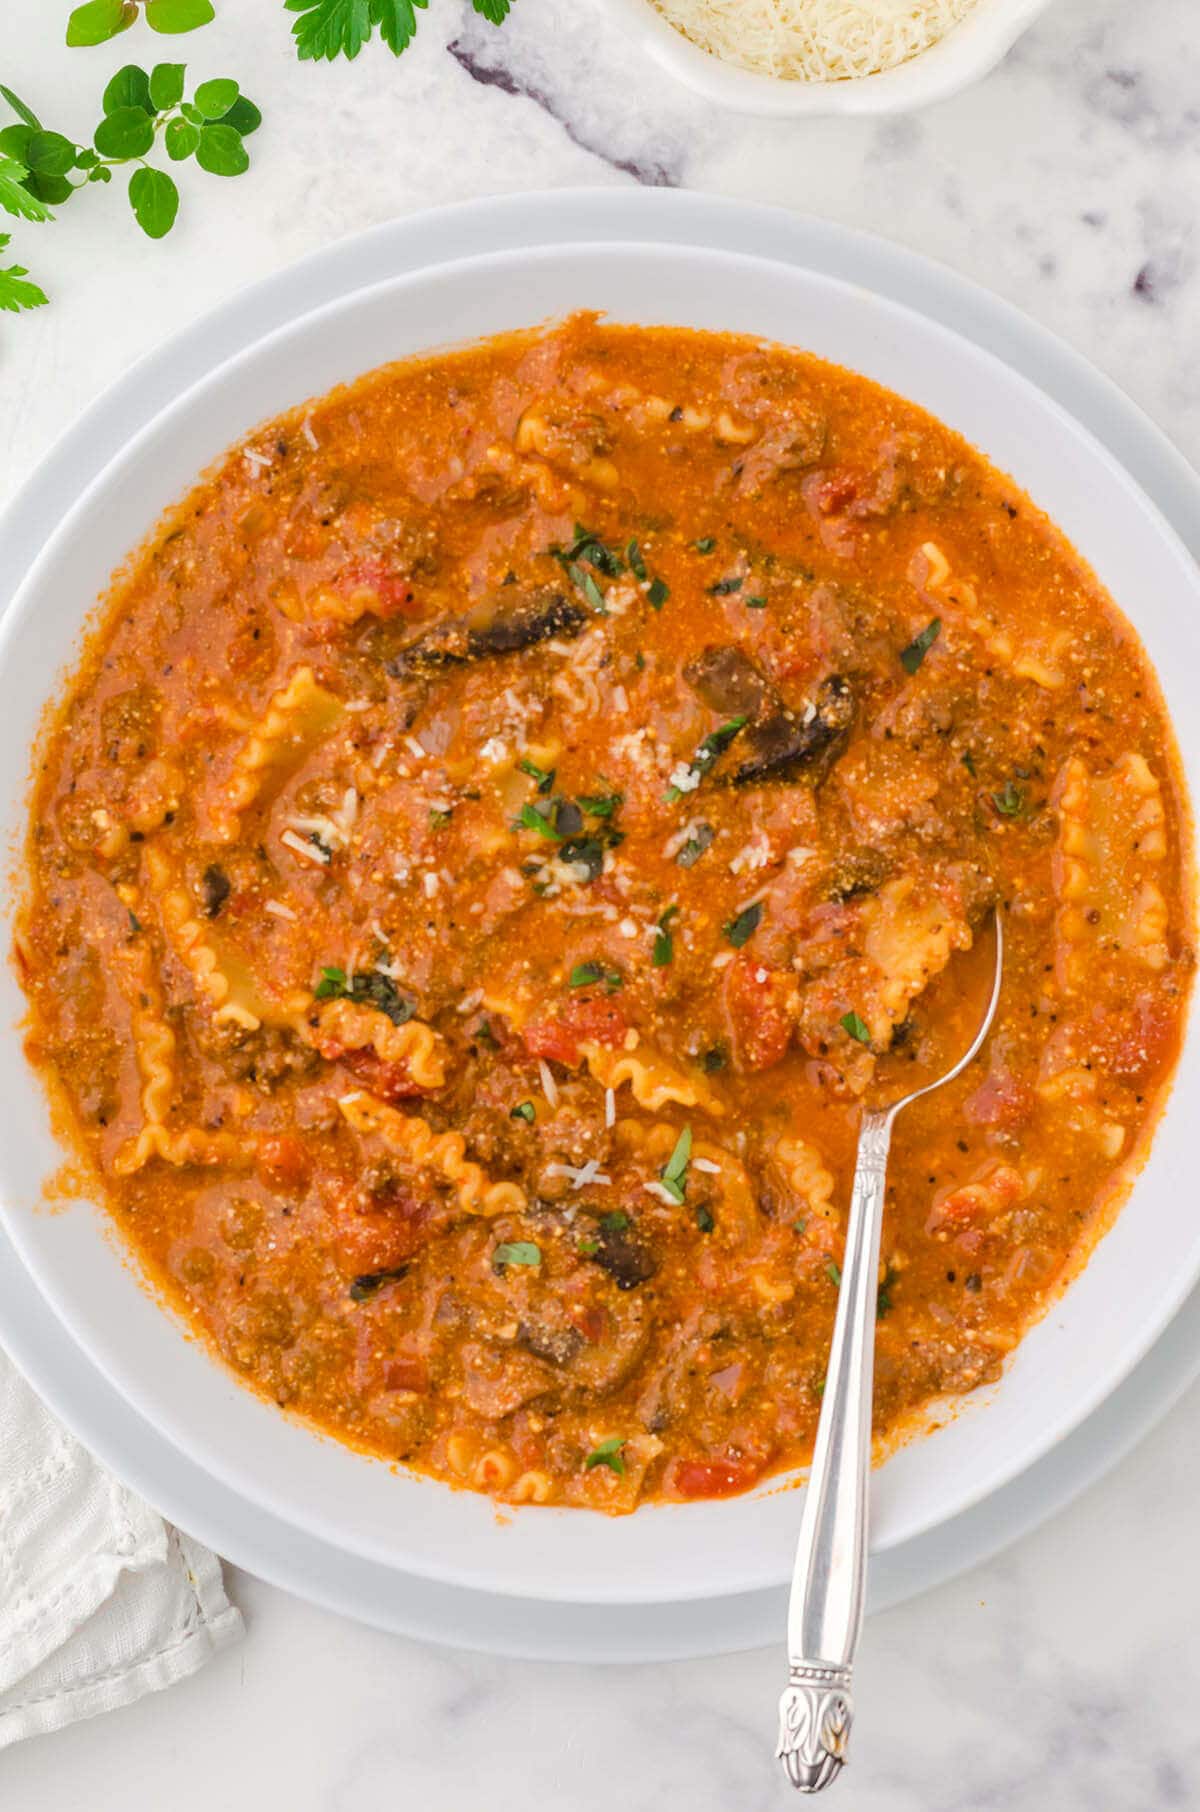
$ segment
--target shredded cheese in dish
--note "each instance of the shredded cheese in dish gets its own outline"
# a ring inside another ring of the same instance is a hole
[[[977,0],[653,0],[670,24],[706,52],[746,70],[787,80],[830,82],[854,80],[893,68],[930,49],[973,9]]]

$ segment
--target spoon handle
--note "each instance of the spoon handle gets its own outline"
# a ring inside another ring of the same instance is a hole
[[[817,1792],[835,1778],[844,1761],[852,1718],[851,1670],[863,1619],[868,1541],[868,1512],[874,1355],[880,1242],[893,1113],[864,1113],[860,1133],[836,1316],[814,1453],[804,1501],[790,1601],[788,1629],[790,1684],[781,1697],[778,1754],[793,1785],[803,1792]]]

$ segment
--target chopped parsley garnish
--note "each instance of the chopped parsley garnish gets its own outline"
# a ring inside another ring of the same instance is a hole
[[[702,1203],[696,1205],[694,1212],[696,1224],[700,1232],[704,1234],[709,1234],[713,1232],[715,1227],[715,1220],[709,1207]]]
[[[526,1100],[515,1105],[510,1111],[510,1117],[522,1120],[530,1124],[534,1124],[536,1117],[536,1111],[532,1101]]]
[[[569,576],[578,589],[582,591],[589,605],[597,614],[604,615],[608,614],[604,598],[593,576],[584,570],[578,562],[572,561],[567,563],[566,569]]]
[[[608,794],[598,795],[579,795],[576,802],[583,812],[593,817],[610,818],[624,802],[624,796],[619,790]]]
[[[711,595],[721,596],[734,594],[741,590],[744,583],[744,577],[733,575],[716,582],[707,588]]]
[[[993,801],[998,812],[1006,817],[1018,817],[1024,808],[1025,798],[1023,790],[1015,785],[1013,781],[1007,780],[1002,791],[993,794]]]
[[[762,919],[763,905],[762,901],[756,901],[725,923],[723,929],[725,937],[734,948],[742,948],[757,929]]]
[[[407,1275],[409,1267],[405,1264],[394,1267],[360,1275],[353,1280],[348,1291],[350,1300],[361,1303],[371,1298],[387,1283],[401,1280]]]
[[[405,1025],[416,1012],[416,1001],[401,993],[393,979],[377,970],[355,972],[352,980],[348,984],[345,971],[338,967],[325,966],[321,971],[321,978],[313,992],[316,999],[344,998],[380,1009],[396,1026]]]
[[[549,840],[558,841],[560,834],[550,821],[550,813],[553,809],[552,804],[540,809],[534,802],[525,802],[518,816],[512,823],[512,829],[517,830],[523,829],[533,831]]]
[[[722,754],[726,751],[748,720],[745,715],[740,715],[729,720],[707,735],[701,742],[688,765],[691,774],[698,780],[708,773]],[[664,796],[667,803],[674,803],[683,796],[683,789],[671,784]]]
[[[576,1250],[579,1255],[586,1257],[593,1257],[600,1251],[599,1241],[589,1236],[580,1239],[577,1243]]]
[[[624,1210],[613,1210],[602,1216],[599,1223],[600,1229],[606,1233],[619,1233],[628,1229],[631,1224],[630,1216]]]
[[[536,782],[538,793],[547,794],[553,786],[556,774],[556,769],[545,770],[527,758],[522,758],[517,763],[518,769]]]
[[[876,1309],[877,1319],[881,1318],[891,1311],[893,1304],[891,1292],[894,1285],[899,1280],[899,1272],[890,1264],[886,1266],[884,1278],[878,1287]]]
[[[429,827],[434,830],[440,830],[449,826],[453,815],[452,808],[431,808],[428,815]]]
[[[970,750],[966,750],[961,757],[961,763],[972,777],[977,777],[977,767],[973,756]]]
[[[540,1267],[542,1260],[540,1248],[534,1243],[527,1241],[500,1242],[495,1248],[492,1256],[493,1268],[498,1271],[502,1271],[509,1266]]]
[[[673,937],[669,929],[671,919],[677,915],[679,910],[677,905],[671,904],[660,917],[652,952],[652,966],[661,967],[669,965],[673,961],[674,949]]]
[[[610,548],[600,537],[576,521],[574,542],[568,548],[552,550],[560,561],[569,567],[572,563],[585,562],[607,577],[618,578],[623,573],[624,568],[620,554],[615,548]]]
[[[941,618],[933,618],[900,653],[899,659],[906,672],[911,675],[917,672],[941,631]]]
[[[767,600],[764,596],[755,594],[745,597],[744,602],[747,608],[757,610],[766,608]]]
[[[842,1272],[839,1266],[835,1261],[829,1260],[826,1266],[826,1273],[835,1287],[840,1288]]]
[[[623,986],[623,978],[617,970],[607,970],[602,963],[591,961],[578,964],[571,969],[567,984],[572,988],[594,986],[603,981],[609,993],[615,992]]]
[[[681,1132],[668,1162],[661,1173],[660,1182],[668,1194],[678,1203],[684,1203],[687,1175],[690,1162],[692,1142],[692,1132],[689,1125]]]
[[[725,1067],[728,1061],[727,1051],[721,1046],[717,1044],[704,1053],[702,1061],[702,1067],[707,1074],[716,1073]]]
[[[631,538],[626,547],[625,552],[626,561],[635,578],[640,582],[645,582],[647,575],[646,568],[637,538]]]
[[[656,576],[651,580],[646,594],[648,601],[653,609],[660,610],[670,595],[669,587],[661,577]]]
[[[625,1438],[614,1436],[601,1441],[588,1455],[585,1461],[585,1469],[589,1470],[602,1466],[608,1467],[619,1475],[624,1475],[626,1469],[621,1450],[627,1442]]]
[[[807,1225],[808,1216],[801,1216],[791,1223],[793,1230],[798,1234],[803,1234]]]
[[[713,842],[715,834],[714,828],[709,823],[701,823],[683,844],[675,858],[678,865],[689,868],[695,864]]]
[[[474,1029],[472,1036],[480,1044],[493,1051],[500,1050],[499,1042],[489,1023],[486,1019],[481,1019]]]
[[[697,540],[694,544],[695,552],[705,555],[710,553],[715,549],[716,543],[715,537],[707,536]]]
[[[839,1024],[848,1035],[864,1045],[870,1045],[870,1033],[869,1028],[857,1012],[850,1011],[841,1017]]]

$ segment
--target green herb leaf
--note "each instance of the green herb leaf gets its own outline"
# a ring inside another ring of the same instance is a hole
[[[870,1031],[866,1024],[856,1011],[850,1011],[841,1017],[839,1024],[848,1035],[864,1045],[870,1045]]]
[[[626,561],[635,578],[640,582],[645,582],[647,573],[639,542],[636,538],[631,538],[626,547],[625,552]]]
[[[1013,817],[1019,816],[1024,808],[1025,798],[1024,791],[1009,779],[1000,793],[993,793],[993,801],[998,812],[1004,816]]]
[[[526,758],[522,758],[517,763],[518,769],[536,782],[539,793],[548,793],[553,785],[555,777],[555,769],[545,770]]]
[[[706,736],[697,749],[688,765],[691,773],[701,779],[709,772],[723,752],[727,749],[748,720],[744,714],[728,721]],[[667,803],[674,803],[683,796],[683,789],[672,784],[663,795]]]
[[[71,47],[91,46],[107,41],[129,27],[136,20],[137,8],[132,0],[85,0],[85,4],[76,7],[67,19],[66,44]]]
[[[154,66],[149,75],[149,98],[156,111],[163,112],[177,105],[183,99],[185,78],[185,65],[176,63],[161,63]]]
[[[493,1267],[499,1271],[508,1266],[541,1267],[542,1255],[539,1247],[535,1243],[527,1241],[501,1242],[494,1249],[492,1256]]]
[[[826,1266],[826,1272],[831,1281],[836,1287],[840,1288],[841,1280],[841,1270],[838,1264],[834,1260],[829,1260]]]
[[[453,815],[453,808],[430,808],[428,818],[430,828],[436,831],[444,829],[450,825]]]
[[[752,609],[757,610],[766,608],[767,600],[764,596],[758,595],[746,596],[743,601],[747,609]]]
[[[741,590],[744,583],[744,576],[731,576],[718,581],[707,588],[711,595],[720,596],[735,594]]]
[[[356,971],[349,985],[344,969],[326,966],[321,969],[321,978],[313,992],[316,999],[347,998],[357,1003],[371,1006],[382,1012],[397,1025],[407,1024],[416,1011],[416,1001],[401,992],[392,978],[377,970]]]
[[[69,180],[64,176],[35,172],[31,172],[27,179],[26,185],[30,193],[40,201],[52,207],[60,205],[72,197],[74,189]],[[106,179],[109,172],[105,171]]]
[[[626,1443],[626,1438],[614,1436],[601,1441],[588,1455],[585,1461],[585,1469],[590,1470],[597,1467],[605,1466],[622,1476],[627,1469],[621,1451]],[[476,0],[477,10],[482,10],[480,0]]]
[[[0,154],[0,208],[17,217],[36,222],[42,222],[53,218],[49,208],[25,186],[29,171],[24,164],[11,156]]]
[[[802,1234],[807,1226],[807,1216],[801,1216],[791,1223],[793,1230],[798,1234]]]
[[[355,1302],[361,1302],[371,1299],[386,1283],[402,1280],[408,1273],[409,1266],[402,1265],[360,1275],[353,1280],[348,1293],[351,1300]]]
[[[98,125],[93,136],[93,142],[98,153],[103,157],[120,160],[143,157],[152,147],[154,140],[154,126],[151,114],[142,107],[135,105],[122,105],[111,112]]]
[[[37,130],[23,123],[6,126],[0,132],[0,155],[6,156],[27,167],[26,151]]]
[[[25,267],[15,264],[6,268],[0,268],[0,309],[13,313],[45,305],[48,299],[43,291],[34,283],[27,280],[28,273]],[[9,234],[0,234],[0,254],[7,248],[10,238]]]
[[[576,837],[562,843],[559,852],[560,859],[564,862],[583,869],[585,882],[590,885],[602,872],[604,861],[604,847],[598,839],[593,837]],[[610,845],[621,840],[619,833],[608,832]]]
[[[681,1132],[668,1162],[661,1173],[660,1180],[663,1187],[677,1203],[684,1203],[687,1177],[692,1147],[692,1130],[688,1125]]]
[[[889,1263],[886,1267],[884,1277],[877,1290],[876,1314],[878,1319],[889,1313],[894,1306],[891,1292],[894,1285],[899,1280],[899,1272]]]
[[[373,23],[378,24],[382,38],[395,55],[401,54],[415,35],[417,23],[413,4],[424,7],[426,0],[372,0],[371,15]]]
[[[624,795],[620,791],[604,795],[579,795],[576,802],[583,812],[595,817],[610,818],[624,802]]]
[[[715,836],[714,827],[707,823],[700,823],[681,847],[675,858],[677,864],[686,868],[693,866],[711,845]]]
[[[230,126],[243,137],[249,136],[262,125],[262,114],[257,105],[244,95],[240,96],[218,123]]]
[[[969,774],[973,777],[977,777],[977,768],[973,755],[969,749],[963,753],[961,759],[962,765],[966,768]]]
[[[725,1068],[728,1061],[728,1056],[725,1048],[717,1044],[704,1053],[702,1064],[704,1072],[708,1074],[716,1073]]]
[[[76,148],[72,141],[57,133],[41,131],[29,135],[22,160],[33,174],[61,177],[75,166]]]
[[[138,65],[130,64],[119,69],[106,86],[102,98],[102,112],[107,116],[124,107],[139,108],[150,113],[155,109],[151,96],[151,83],[147,72]]]
[[[734,948],[743,948],[760,924],[763,912],[763,902],[757,901],[747,907],[732,919],[726,922],[723,928],[725,937]]]
[[[650,582],[647,592],[647,600],[653,609],[660,610],[670,595],[669,587],[661,577],[655,576]]]
[[[716,538],[711,536],[706,536],[696,541],[694,544],[695,551],[699,554],[706,555],[712,552],[716,546]]]
[[[702,1203],[695,1206],[694,1213],[696,1224],[700,1232],[706,1234],[713,1233],[715,1226],[715,1221],[710,1208]]]
[[[161,34],[176,35],[186,33],[210,23],[216,15],[211,0],[146,0],[145,11],[146,22],[153,30]]]
[[[530,1124],[534,1124],[536,1117],[536,1111],[532,1101],[527,1100],[515,1105],[510,1111],[510,1117],[520,1119]]]
[[[130,204],[140,227],[151,238],[157,240],[165,236],[174,225],[179,206],[179,192],[172,178],[164,172],[144,166],[136,169],[131,175],[129,187]]]
[[[333,60],[341,55],[353,60],[371,35],[372,27],[369,0],[285,0],[286,9],[299,15],[291,28],[300,60]]]
[[[168,156],[173,161],[183,161],[194,153],[200,141],[200,129],[185,118],[174,118],[167,124],[164,135],[164,141]]]
[[[673,937],[668,927],[672,918],[678,914],[679,909],[676,904],[671,904],[659,918],[657,932],[652,951],[652,966],[657,967],[667,966],[672,962],[674,953]]]
[[[218,121],[232,108],[240,93],[238,82],[231,79],[214,79],[199,84],[193,96],[193,103],[208,121]]]
[[[511,8],[512,0],[472,0],[472,4],[476,13],[495,26],[501,25],[507,17]]]
[[[604,615],[608,614],[603,595],[600,590],[594,577],[589,573],[576,561],[568,562],[566,570],[574,585],[582,591],[589,605],[597,614]]]
[[[220,124],[207,124],[200,128],[200,138],[196,153],[196,160],[203,169],[214,175],[230,177],[244,173],[249,168],[249,159],[240,134],[231,126]]]
[[[530,830],[549,840],[559,841],[559,833],[550,822],[546,813],[531,802],[526,802],[522,807],[517,819],[513,821],[512,828]]]
[[[0,84],[0,96],[17,115],[21,122],[26,126],[34,130],[41,130],[41,122],[31,109],[7,86]]]
[[[574,965],[568,979],[569,987],[574,988],[590,986],[601,982],[605,977],[604,965],[594,961]]]
[[[934,618],[900,653],[900,661],[906,672],[911,675],[917,672],[940,633],[942,627],[940,618]]]
[[[595,1256],[600,1250],[599,1240],[588,1236],[579,1239],[576,1246],[576,1250],[579,1255],[587,1257]]]
[[[631,1224],[630,1216],[624,1210],[614,1210],[606,1213],[600,1218],[599,1226],[604,1233],[619,1233],[628,1229]]]

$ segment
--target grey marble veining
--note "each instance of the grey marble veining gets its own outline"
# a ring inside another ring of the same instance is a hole
[[[890,236],[949,263],[1028,310],[1106,370],[1200,461],[1200,0],[1059,0],[983,86],[910,118],[772,123],[721,114],[633,58],[599,0],[520,0],[503,32],[479,22],[459,0],[431,0],[415,46],[398,65],[376,47],[351,66],[298,67],[279,0],[218,0],[219,23],[191,39],[151,40],[140,25],[108,50],[66,53],[60,43],[65,0],[4,0],[4,80],[65,129],[85,137],[102,81],[125,58],[186,58],[196,75],[236,74],[265,109],[252,175],[227,185],[187,169],[180,226],[160,247],[140,239],[119,185],[80,197],[51,228],[14,226],[13,252],[54,292],[52,307],[24,320],[0,315],[0,503],[75,412],[144,350],[224,297],[330,239],[406,212],[472,195],[568,184],[679,184],[812,211]],[[759,1812],[788,1802],[770,1755],[782,1660],[768,1653],[643,1670],[521,1665],[432,1650],[364,1630],[235,1575],[250,1631],[245,1645],[171,1693],[0,1757],[0,1796],[9,1812],[86,1804],[91,1812],[206,1812],[284,1806],[291,1812],[456,1812],[484,1801],[494,1811]],[[869,1623],[861,1657],[853,1766],[829,1802],[857,1812],[1169,1812],[1200,1808],[1200,1577],[1195,1532],[1200,1486],[1200,1389],[1139,1450],[1078,1504],[988,1566]]]

